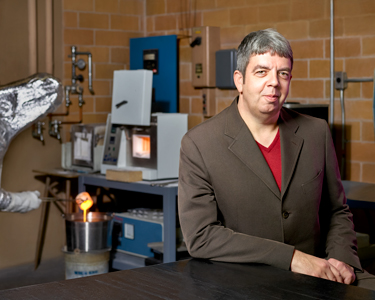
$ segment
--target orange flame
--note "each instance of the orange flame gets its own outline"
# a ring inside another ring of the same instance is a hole
[[[150,151],[150,137],[142,137],[142,151],[145,152],[149,153]]]
[[[86,192],[81,192],[83,193],[78,194],[75,200],[77,204],[83,211],[84,212],[83,221],[86,222],[86,214],[88,209],[93,205],[93,201],[90,195]]]

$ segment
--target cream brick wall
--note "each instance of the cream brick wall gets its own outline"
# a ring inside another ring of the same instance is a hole
[[[64,0],[64,35],[65,51],[64,64],[70,64],[67,58],[72,44],[76,45],[79,50],[93,52],[94,70],[94,96],[89,95],[85,86],[85,95],[87,102],[84,115],[84,122],[103,120],[109,111],[112,86],[111,71],[129,67],[129,37],[178,34],[180,38],[179,50],[180,68],[180,111],[189,113],[189,127],[195,126],[204,120],[199,108],[203,90],[193,88],[191,84],[191,69],[190,27],[206,25],[221,27],[221,49],[237,48],[243,37],[250,31],[272,27],[276,29],[290,40],[294,53],[295,61],[289,101],[299,101],[303,103],[329,103],[330,93],[330,10],[329,0],[236,0],[203,0],[189,1],[167,0]],[[347,71],[349,78],[373,77],[375,64],[375,0],[335,0],[335,71]],[[375,182],[375,144],[371,118],[373,83],[350,83],[345,93],[347,131],[347,179],[356,181]],[[236,95],[237,91],[216,89],[217,113],[228,106]],[[335,123],[340,127],[341,117],[340,106],[338,102],[339,93],[335,91]],[[70,78],[70,69],[66,66],[64,83]]]
[[[76,69],[77,74],[82,74],[85,79],[83,83],[84,90],[83,123],[105,122],[107,115],[111,110],[112,80],[114,70],[125,69],[129,69],[129,38],[144,36],[144,22],[145,0],[85,0],[81,1],[71,0],[64,0],[63,4],[64,26],[64,84],[71,84],[71,61],[68,56],[71,52],[71,46],[76,46],[78,51],[88,51],[92,53],[93,67],[93,87],[96,95],[90,95],[88,88],[88,75],[87,68],[83,71]],[[72,101],[71,114],[65,119],[71,121],[78,120],[78,96],[72,95]],[[65,132],[65,139],[69,138],[67,126]],[[82,58],[87,61],[87,56],[77,57]]]

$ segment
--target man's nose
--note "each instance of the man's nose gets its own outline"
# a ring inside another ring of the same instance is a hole
[[[279,84],[279,79],[278,74],[275,70],[275,72],[269,72],[269,85],[274,86],[278,86]]]

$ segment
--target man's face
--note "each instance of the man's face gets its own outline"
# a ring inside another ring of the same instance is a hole
[[[291,62],[289,58],[280,57],[276,54],[265,53],[265,54],[251,56],[249,63],[246,69],[246,73],[245,80],[239,71],[235,72],[234,77],[237,88],[240,93],[239,105],[239,109],[241,113],[249,114],[254,117],[260,120],[274,119],[278,117],[279,112],[288,95],[291,77]]]

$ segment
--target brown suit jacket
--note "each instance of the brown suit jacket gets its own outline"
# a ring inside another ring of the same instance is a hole
[[[341,181],[333,144],[327,123],[323,120],[299,114],[290,110],[282,108],[279,120],[282,164],[282,187],[280,191],[268,166],[250,131],[239,114],[236,98],[232,105],[214,117],[190,130],[181,141],[178,206],[181,226],[188,250],[193,257],[232,262],[250,262],[263,263],[285,269],[289,269],[294,249],[323,258],[335,258],[361,270],[360,263],[356,253],[356,237]]]

